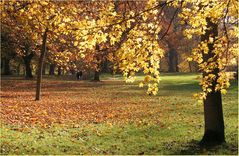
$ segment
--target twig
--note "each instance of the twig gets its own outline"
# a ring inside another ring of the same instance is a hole
[[[161,37],[159,40],[161,40],[167,35],[169,30],[176,15],[179,9],[177,8],[174,13],[172,18],[171,19],[166,31],[165,32]]]

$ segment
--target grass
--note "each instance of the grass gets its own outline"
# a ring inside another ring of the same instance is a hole
[[[198,85],[197,74],[163,74],[158,96],[149,96],[145,94],[145,88],[138,88],[137,83],[131,84],[125,84],[120,76],[113,78],[109,75],[103,75],[103,81],[98,83],[85,81],[77,81],[69,79],[62,80],[55,78],[45,78],[43,82],[43,94],[41,102],[34,102],[34,90],[35,82],[30,80],[3,79],[2,82],[1,100],[2,104],[1,115],[1,154],[137,154],[223,154],[238,155],[238,125],[237,82],[233,81],[227,95],[223,96],[223,102],[225,126],[226,138],[227,143],[210,149],[206,149],[200,148],[197,144],[203,134],[203,107],[191,96],[200,89]],[[137,80],[144,79],[141,75]]]

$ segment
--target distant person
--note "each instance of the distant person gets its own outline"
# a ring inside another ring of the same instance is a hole
[[[84,72],[81,71],[77,72],[76,76],[78,80],[82,80],[82,77],[83,73]]]

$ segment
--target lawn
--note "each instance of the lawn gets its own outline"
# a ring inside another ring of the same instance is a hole
[[[55,77],[46,76],[43,81],[42,90],[42,101],[34,101],[35,81],[31,80],[25,80],[18,77],[2,77],[1,84],[1,137],[0,141],[1,145],[1,154],[137,154],[233,154],[238,155],[238,104],[237,100],[238,89],[237,82],[233,80],[227,95],[223,95],[223,102],[225,126],[226,138],[227,143],[211,149],[200,148],[197,144],[200,140],[203,134],[204,127],[203,118],[203,109],[202,104],[198,103],[193,97],[193,93],[200,91],[198,84],[198,74],[163,74],[160,84],[158,96],[150,96],[146,94],[146,88],[138,88],[138,83],[127,84],[123,81],[121,76],[115,76],[114,78],[109,75],[102,75],[102,82],[78,81],[68,78],[62,79]],[[138,80],[143,79],[140,75]]]

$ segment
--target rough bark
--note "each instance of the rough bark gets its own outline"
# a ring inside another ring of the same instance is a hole
[[[38,64],[37,82],[36,87],[36,96],[35,100],[40,100],[41,85],[42,77],[42,71],[44,59],[46,51],[46,47],[47,35],[48,29],[47,27],[43,35],[42,40],[42,45],[41,52]]]
[[[216,77],[212,83],[213,84],[211,88],[212,92],[208,93],[205,100],[204,101],[204,110],[205,130],[204,135],[200,143],[202,145],[207,145],[205,146],[212,145],[217,145],[222,143],[225,142],[224,126],[223,113],[222,105],[221,92],[219,91],[215,91],[215,87],[217,82],[219,70],[220,69],[216,68],[211,73],[212,74],[216,75]],[[209,40],[209,36],[214,38],[218,36],[218,25],[212,22],[211,22],[210,18],[207,18],[207,25],[208,29],[205,34],[201,36],[201,41],[204,41]],[[213,61],[217,61],[217,58],[214,57],[216,55],[213,53],[214,47],[213,48],[213,43],[209,43],[208,46],[209,50],[207,54],[203,54],[203,61],[208,63],[208,59],[213,57],[215,58],[215,60]],[[203,77],[207,76],[209,73],[203,72]]]

